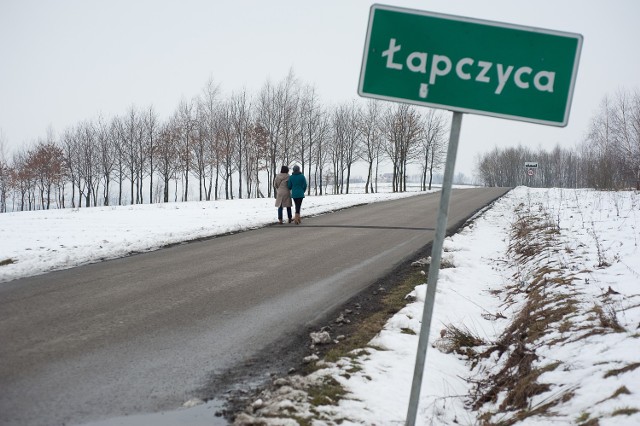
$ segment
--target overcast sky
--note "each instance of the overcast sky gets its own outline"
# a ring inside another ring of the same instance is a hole
[[[326,105],[358,98],[357,89],[369,10],[372,2],[357,0],[273,0],[235,1],[193,0],[180,1],[78,0],[37,1],[27,0],[0,0],[0,126],[8,154],[45,136],[49,125],[58,133],[83,120],[95,118],[100,113],[108,117],[124,113],[132,104],[142,108],[152,104],[163,119],[168,117],[182,99],[198,95],[210,76],[228,93],[245,88],[255,94],[266,80],[279,81],[291,67],[302,82],[314,84]],[[522,145],[551,148],[557,144],[570,147],[581,141],[602,98],[621,89],[640,89],[640,0],[539,0],[535,1],[491,0],[457,0],[399,1],[382,2],[403,7],[577,33],[585,36],[569,123],[566,129],[468,114],[464,116],[456,170],[471,175],[476,155],[497,147]]]

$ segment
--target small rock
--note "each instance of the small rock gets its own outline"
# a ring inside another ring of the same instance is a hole
[[[328,367],[329,365],[326,361],[322,360],[320,360],[316,362],[316,366],[321,368],[324,367]]]
[[[336,338],[336,340],[340,341],[345,339],[347,337],[344,335],[338,335]]]
[[[234,425],[252,425],[259,424],[256,418],[245,413],[241,413],[236,416],[234,421]]]
[[[422,267],[430,264],[430,257],[428,258],[422,258],[418,260],[411,263],[411,266],[416,267]]]
[[[252,408],[257,410],[258,409],[264,406],[264,402],[262,399],[258,399],[252,403]]]
[[[304,358],[303,357],[303,362],[306,363],[310,363],[318,360],[320,358],[315,354],[313,354],[308,356]]]
[[[277,378],[273,383],[275,386],[280,387],[284,386],[288,384],[288,381],[284,378]]]
[[[317,344],[326,344],[331,343],[332,340],[330,334],[326,331],[322,331],[320,332],[314,332],[310,333],[310,337],[314,345]]]
[[[291,368],[288,370],[288,374],[290,375],[296,372],[296,369],[295,368]]]
[[[353,311],[352,311],[348,309],[347,309],[343,312],[347,315],[352,314]]]
[[[333,322],[340,324],[348,324],[351,322],[350,320],[345,318],[343,314],[339,314],[341,315]]]
[[[198,398],[192,398],[184,403],[183,406],[185,408],[191,408],[200,405],[204,403],[204,401]]]

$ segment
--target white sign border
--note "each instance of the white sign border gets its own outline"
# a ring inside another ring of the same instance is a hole
[[[372,4],[370,11],[358,88],[358,95],[362,97],[409,104],[464,113],[474,114],[559,127],[566,127],[568,123],[582,48],[583,38],[582,34],[526,26],[454,15],[445,14],[421,10],[378,4]],[[366,65],[368,58],[369,46],[374,13],[378,9],[413,14],[457,21],[469,22],[478,24],[540,33],[574,38],[578,41],[566,107],[563,122],[543,120],[507,114],[457,107],[390,96],[381,95],[364,92],[363,88]]]

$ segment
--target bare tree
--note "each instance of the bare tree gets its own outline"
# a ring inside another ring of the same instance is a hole
[[[31,199],[29,194],[33,179],[30,171],[27,166],[27,152],[23,150],[13,153],[12,162],[12,167],[10,170],[10,178],[11,182],[10,185],[19,196],[20,202],[19,210],[24,212],[26,207],[31,211]]]
[[[422,190],[431,190],[433,179],[433,173],[441,166],[446,155],[446,121],[441,112],[433,109],[428,109],[422,123],[423,130],[419,145],[420,155],[422,161],[421,168],[422,166],[421,186]],[[427,173],[428,175],[428,184],[427,181]]]
[[[171,179],[175,177],[180,163],[179,147],[180,139],[178,126],[175,118],[160,126],[156,149],[154,152],[155,160],[157,167],[157,171],[163,183],[163,202],[167,203],[169,200],[169,189]]]
[[[232,175],[237,169],[235,163],[237,156],[235,133],[231,125],[232,119],[232,104],[230,100],[221,104],[219,110],[217,134],[220,139],[219,150],[219,154],[223,170],[219,170],[222,174],[224,182],[225,194],[225,199],[233,199]]]
[[[126,145],[125,141],[126,137],[126,133],[124,125],[124,120],[116,116],[111,121],[109,127],[109,137],[110,143],[113,149],[113,154],[115,157],[115,170],[118,182],[118,205],[123,205],[123,183],[126,177],[126,153],[125,151]]]
[[[268,152],[270,165],[267,171],[267,178],[270,183],[277,172],[277,163],[290,164],[291,148],[294,138],[297,134],[296,122],[297,94],[297,81],[291,71],[288,76],[276,86],[267,81],[261,90],[256,105],[257,122],[268,137]],[[271,196],[272,187],[268,185],[268,196]]]
[[[197,124],[193,139],[192,148],[193,157],[195,162],[193,172],[198,179],[199,200],[201,201],[207,197],[207,184],[209,157],[208,142],[206,109],[202,102],[198,102],[196,110],[196,122]]]
[[[640,190],[640,91],[631,92],[620,90],[611,105],[611,124],[613,137],[617,151],[617,162],[622,168],[627,176],[622,178],[627,186],[629,181],[635,182],[635,187]]]
[[[199,192],[200,200],[205,199],[210,200],[213,184],[213,176],[216,175],[216,199],[218,182],[217,169],[218,171],[217,146],[218,142],[216,133],[218,127],[217,122],[218,116],[220,89],[219,85],[210,77],[202,91],[197,103],[197,128],[194,148],[193,150],[196,163],[196,174],[199,180]]]
[[[234,134],[236,150],[236,161],[238,173],[238,198],[242,198],[243,188],[243,176],[248,184],[251,172],[247,166],[248,162],[249,151],[247,145],[249,137],[249,128],[251,120],[251,107],[247,93],[244,88],[241,92],[235,93],[231,96],[230,105],[230,123]],[[250,196],[250,187],[247,190],[247,196]]]
[[[385,150],[393,167],[393,182],[392,187],[394,192],[401,192],[406,190],[406,177],[407,165],[413,154],[416,146],[421,137],[422,131],[422,126],[420,116],[414,107],[406,104],[398,104],[386,110],[383,119],[383,126],[386,143]]]
[[[361,130],[359,126],[361,119],[361,108],[354,102],[341,104],[334,110],[332,123],[333,137],[331,148],[331,159],[333,170],[334,193],[348,193],[352,166],[360,156],[361,146]]]
[[[197,128],[197,123],[195,115],[195,107],[193,101],[187,101],[183,99],[180,103],[175,114],[175,120],[180,137],[180,146],[181,170],[184,180],[182,201],[187,201],[189,192],[189,176],[191,172],[192,162],[192,145],[194,141]]]
[[[103,183],[103,205],[107,206],[110,205],[110,186],[116,164],[117,158],[113,139],[110,131],[110,127],[103,117],[99,116],[96,123],[96,136],[99,162],[98,165]]]
[[[98,159],[96,139],[96,134],[94,126],[89,120],[80,124],[76,129],[76,135],[78,143],[79,165],[79,176],[82,180],[86,189],[85,197],[85,207],[90,207],[92,203],[95,207],[97,204],[97,195],[100,182],[98,171]]]
[[[61,141],[64,154],[65,167],[68,173],[72,188],[71,201],[72,207],[75,208],[75,191],[77,180],[77,173],[78,175],[76,160],[77,156],[76,155],[77,146],[74,131],[70,128],[64,131]]]
[[[347,107],[343,105],[335,108],[332,115],[332,133],[329,146],[332,171],[331,178],[333,185],[333,194],[343,193],[344,189],[344,170],[345,148],[347,136],[348,116]]]
[[[249,181],[255,188],[255,196],[259,198],[264,198],[264,194],[261,192],[260,185],[260,173],[263,172],[268,171],[270,167],[269,146],[269,139],[268,132],[258,123],[254,122],[250,127],[249,138],[249,152],[247,168],[251,170],[252,177]],[[271,185],[267,185],[269,188]]]
[[[0,127],[0,213],[4,213],[7,212],[7,199],[10,189],[10,167],[6,157],[5,136],[3,131]]]
[[[144,130],[142,142],[141,156],[145,161],[141,160],[141,175],[148,175],[150,187],[149,194],[149,203],[153,203],[153,182],[155,170],[155,165],[154,160],[158,142],[157,140],[160,126],[158,117],[154,108],[151,104],[145,111],[142,119],[142,123]],[[142,201],[142,184],[140,190],[140,197]],[[145,169],[142,165],[145,165],[148,164],[145,174]]]
[[[123,119],[122,126],[123,133],[122,137],[123,145],[123,161],[128,173],[128,178],[130,182],[130,204],[140,203],[140,193],[141,179],[140,170],[142,165],[140,160],[144,158],[141,152],[142,147],[143,131],[142,116],[134,106],[131,106]]]
[[[58,147],[53,139],[52,131],[50,133],[47,141],[39,141],[35,147],[29,151],[26,166],[32,175],[39,192],[40,205],[42,209],[50,209],[52,190],[56,188],[56,184],[60,181],[64,172],[64,161],[62,149]]]
[[[382,142],[382,132],[381,125],[382,111],[381,102],[373,99],[369,99],[359,122],[359,126],[362,137],[362,158],[367,164],[368,171],[365,187],[365,193],[373,192],[377,192],[377,178],[375,189],[374,186],[374,177],[377,177],[377,166],[379,162],[380,153]],[[374,163],[377,165],[374,171]]]
[[[347,109],[348,113],[347,117],[346,140],[345,148],[344,152],[345,156],[344,164],[346,172],[346,192],[348,195],[350,184],[352,167],[357,160],[361,157],[362,146],[362,136],[359,125],[361,119],[362,111],[360,105],[353,101],[348,105]]]
[[[285,79],[280,82],[279,87],[276,107],[280,109],[283,118],[281,139],[282,143],[281,164],[290,164],[300,158],[300,153],[295,151],[297,147],[295,142],[300,134],[300,122],[298,113],[300,98],[300,88],[299,83],[292,68]]]
[[[321,178],[317,171],[322,167],[316,163],[314,172],[312,175],[312,166],[316,157],[316,151],[323,148],[320,145],[324,143],[330,130],[326,112],[320,101],[314,87],[308,85],[301,91],[298,111],[300,116],[299,120],[300,132],[298,148],[296,150],[296,156],[300,159],[303,173],[306,167],[310,183],[308,186],[308,194],[311,194],[311,187],[314,186],[317,195],[318,186],[317,183]]]
[[[280,110],[275,107],[278,94],[276,89],[268,80],[263,86],[259,94],[257,105],[257,123],[262,134],[266,135],[268,153],[269,165],[267,169],[267,181],[271,182],[276,172],[276,168],[277,156],[280,150],[280,135],[284,118]],[[272,190],[271,185],[266,185],[269,198]]]

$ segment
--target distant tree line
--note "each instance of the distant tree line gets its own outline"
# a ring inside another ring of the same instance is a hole
[[[587,187],[608,190],[631,188],[640,189],[640,91],[623,91],[617,93],[614,97],[606,96],[592,119],[584,141],[574,147],[564,148],[557,146],[551,151],[531,149],[523,146],[501,149],[495,149],[480,156],[477,162],[477,176],[485,185],[511,187],[521,185],[537,187]],[[530,177],[525,167],[525,162],[538,162],[538,167]]]
[[[219,85],[209,79],[199,96],[180,102],[172,115],[162,120],[153,107],[140,108],[132,106],[121,115],[81,121],[57,134],[51,128],[45,136],[9,156],[2,147],[0,137],[0,212],[72,207],[85,207],[177,201],[243,198],[271,196],[273,190],[270,183],[282,165],[299,164],[310,182],[308,192],[316,195],[348,193],[354,164],[361,162],[367,164],[366,192],[377,191],[378,169],[381,163],[392,164],[392,191],[406,191],[408,164],[420,164],[422,189],[430,188],[434,172],[442,165],[448,124],[441,112],[402,104],[390,104],[379,101],[349,102],[333,106],[324,105],[312,86],[300,83],[292,72],[277,84],[267,81],[255,95],[242,90],[223,97]]]

